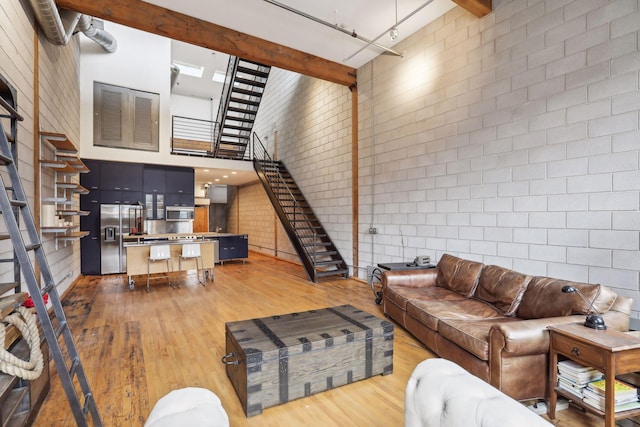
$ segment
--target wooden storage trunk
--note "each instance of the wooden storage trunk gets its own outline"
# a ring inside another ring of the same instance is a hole
[[[226,366],[226,371],[240,399],[247,416],[259,415],[263,409],[379,374],[385,375],[393,372],[393,324],[348,305],[340,306],[297,313],[226,323],[226,356],[222,359]]]

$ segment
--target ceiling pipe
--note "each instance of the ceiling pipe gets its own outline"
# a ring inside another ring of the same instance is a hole
[[[100,45],[106,51],[111,53],[115,51],[117,44],[115,40],[111,34],[98,27],[92,22],[93,18],[81,14],[77,12],[66,10],[59,11],[54,0],[29,0],[37,20],[42,29],[45,36],[48,40],[57,45],[66,46],[77,29],[81,31],[91,39]]]
[[[114,53],[117,49],[117,42],[111,34],[104,30],[104,25],[102,21],[86,15],[81,15],[77,25],[77,30],[83,32],[84,35],[98,44],[108,53]]]
[[[341,32],[368,44],[366,47],[373,46],[383,50],[388,53],[398,56],[403,56],[402,54],[359,35],[356,33],[355,29],[351,31],[345,29],[336,24],[333,24],[286,5],[273,0],[263,0],[266,2],[279,7],[303,17]]]
[[[396,23],[392,26],[383,32],[367,45],[362,48],[344,60],[346,61],[350,60],[368,47],[376,41],[387,34],[389,34],[392,30],[397,29],[398,26],[413,16],[425,7],[434,1],[432,0],[427,0],[424,4],[420,6],[408,15],[398,22],[396,16]]]

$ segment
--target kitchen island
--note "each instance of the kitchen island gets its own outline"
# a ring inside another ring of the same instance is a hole
[[[178,273],[178,267],[183,244],[200,244],[202,261],[202,267],[208,277],[213,278],[213,270],[215,263],[233,259],[245,259],[248,255],[248,238],[246,234],[205,232],[201,233],[177,233],[155,234],[129,235],[123,237],[124,247],[127,253],[127,274],[129,278],[129,286],[132,290],[135,283],[132,276],[147,275],[147,266],[151,245],[169,244],[173,267],[173,271]],[[167,273],[166,263],[156,263],[151,264],[149,273]],[[195,268],[195,260],[182,260],[183,271],[188,268]]]

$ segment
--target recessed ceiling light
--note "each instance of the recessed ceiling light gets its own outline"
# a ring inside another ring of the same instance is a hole
[[[209,172],[209,169],[204,169],[204,172]]]
[[[204,67],[192,64],[183,63],[178,61],[173,62],[179,69],[181,74],[198,78],[202,78],[204,71]]]
[[[225,72],[217,70],[213,73],[212,81],[222,83],[224,83],[225,79]]]
[[[228,178],[228,175],[223,175],[223,178]]]
[[[217,178],[213,180],[216,182],[219,182],[220,180],[221,179]]]
[[[212,184],[212,182],[208,182],[208,184]]]
[[[232,171],[231,174],[234,175],[238,173],[236,171]]]

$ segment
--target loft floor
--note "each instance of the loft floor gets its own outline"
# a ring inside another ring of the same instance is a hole
[[[224,322],[254,318],[344,304],[350,304],[383,318],[382,307],[375,304],[372,292],[366,284],[356,280],[337,278],[314,284],[308,281],[302,267],[251,252],[247,263],[229,262],[215,268],[215,281],[205,287],[199,286],[194,270],[181,276],[187,280],[180,289],[171,289],[163,279],[152,280],[150,294],[144,290],[144,277],[139,277],[134,291],[129,291],[126,275],[81,277],[62,301],[105,426],[142,426],[156,401],[171,390],[191,386],[208,388],[219,396],[233,426],[403,426],[404,389],[411,372],[420,361],[434,356],[411,336],[396,324],[394,350],[394,371],[392,375],[378,376],[267,409],[260,415],[247,419],[220,360],[225,354]],[[74,422],[53,364],[51,391],[35,422],[36,426],[75,426]],[[558,413],[558,427],[602,426],[602,420],[570,409]]]

